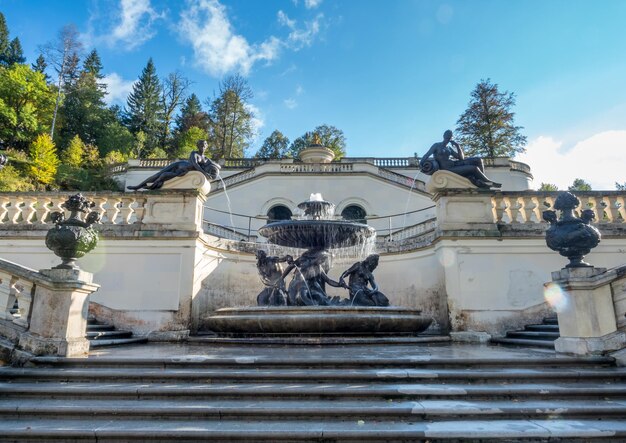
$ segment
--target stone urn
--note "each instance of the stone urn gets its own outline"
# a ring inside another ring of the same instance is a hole
[[[580,219],[574,215],[575,208],[579,206],[580,202],[576,196],[568,192],[562,192],[557,198],[553,208],[562,212],[559,220],[555,211],[549,210],[543,212],[543,218],[551,224],[546,233],[546,242],[548,247],[571,260],[565,268],[591,267],[591,265],[583,261],[584,256],[599,244],[601,237],[600,232],[589,223],[595,218],[594,212],[589,209],[582,210]]]
[[[75,194],[63,203],[62,207],[70,211],[70,217],[66,220],[63,212],[52,212],[51,219],[56,226],[48,231],[45,242],[47,247],[62,259],[62,263],[52,269],[79,269],[75,261],[94,249],[98,241],[98,233],[90,226],[99,220],[99,213],[87,211],[96,204],[88,200],[80,194]],[[83,222],[82,218],[83,214],[87,214]]]

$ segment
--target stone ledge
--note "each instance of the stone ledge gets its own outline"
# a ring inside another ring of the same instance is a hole
[[[577,355],[598,355],[613,351],[622,350],[626,345],[626,333],[619,331],[600,337],[560,337],[555,342],[555,349],[557,352]]]

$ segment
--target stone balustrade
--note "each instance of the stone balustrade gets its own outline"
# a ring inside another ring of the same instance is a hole
[[[9,321],[20,328],[24,330],[28,329],[33,295],[35,288],[35,277],[37,272],[31,269],[0,259],[0,320]]]
[[[384,235],[377,235],[377,243],[383,243],[395,241],[401,241],[415,238],[423,236],[425,234],[433,232],[436,228],[436,218],[432,218],[421,222]]]
[[[535,224],[544,223],[542,216],[543,211],[552,208],[559,192],[546,192],[524,191],[522,192],[497,192],[492,197],[492,202],[495,222],[499,224],[511,225],[520,224]],[[580,191],[575,193],[582,203],[577,210],[590,209],[594,212],[595,218],[594,223],[603,224],[613,223],[618,224],[624,224],[626,219],[626,191]]]

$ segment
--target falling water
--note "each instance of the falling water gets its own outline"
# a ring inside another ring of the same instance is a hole
[[[219,173],[217,177],[221,182],[223,189],[227,202],[227,206],[229,214],[230,221],[230,225],[232,230],[235,231],[235,229],[230,199],[228,194],[226,185],[223,179]]]
[[[419,171],[413,178],[413,180],[407,199],[404,212],[403,219],[402,228],[400,232],[404,230],[406,227],[406,220],[409,207],[409,204],[412,196],[413,190],[415,187],[416,180],[419,173]],[[389,234],[391,235],[391,231]]]

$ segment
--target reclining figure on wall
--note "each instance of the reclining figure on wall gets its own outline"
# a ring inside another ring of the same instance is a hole
[[[192,151],[188,160],[180,160],[172,163],[146,179],[137,185],[131,186],[127,186],[128,189],[135,190],[144,189],[153,190],[160,189],[166,181],[182,176],[192,171],[198,171],[204,174],[210,180],[215,179],[219,174],[220,166],[208,158],[204,155],[208,147],[207,140],[199,140],[197,144],[198,151]]]
[[[257,260],[257,267],[261,280],[265,287],[257,296],[257,304],[260,306],[283,306],[287,304],[287,292],[284,281],[282,269],[280,263],[286,262],[293,263],[293,259],[289,254],[282,257],[274,256],[268,256],[266,252],[262,250],[258,250],[256,254]]]
[[[443,170],[452,172],[468,179],[471,183],[480,188],[500,188],[502,184],[491,181],[484,173],[484,166],[481,158],[474,157],[466,158],[462,149],[459,144],[452,140],[452,130],[446,130],[443,136],[443,141],[433,144],[426,154],[420,160],[421,171],[427,175],[431,175],[438,170]],[[454,149],[447,146],[451,144]],[[432,155],[433,159],[429,160]]]
[[[346,304],[358,306],[389,306],[389,301],[387,297],[379,291],[373,273],[374,269],[378,266],[379,257],[376,253],[368,256],[365,260],[355,263],[340,276],[339,283],[344,287],[348,288],[350,300]],[[346,286],[345,279],[349,275],[349,281]]]

